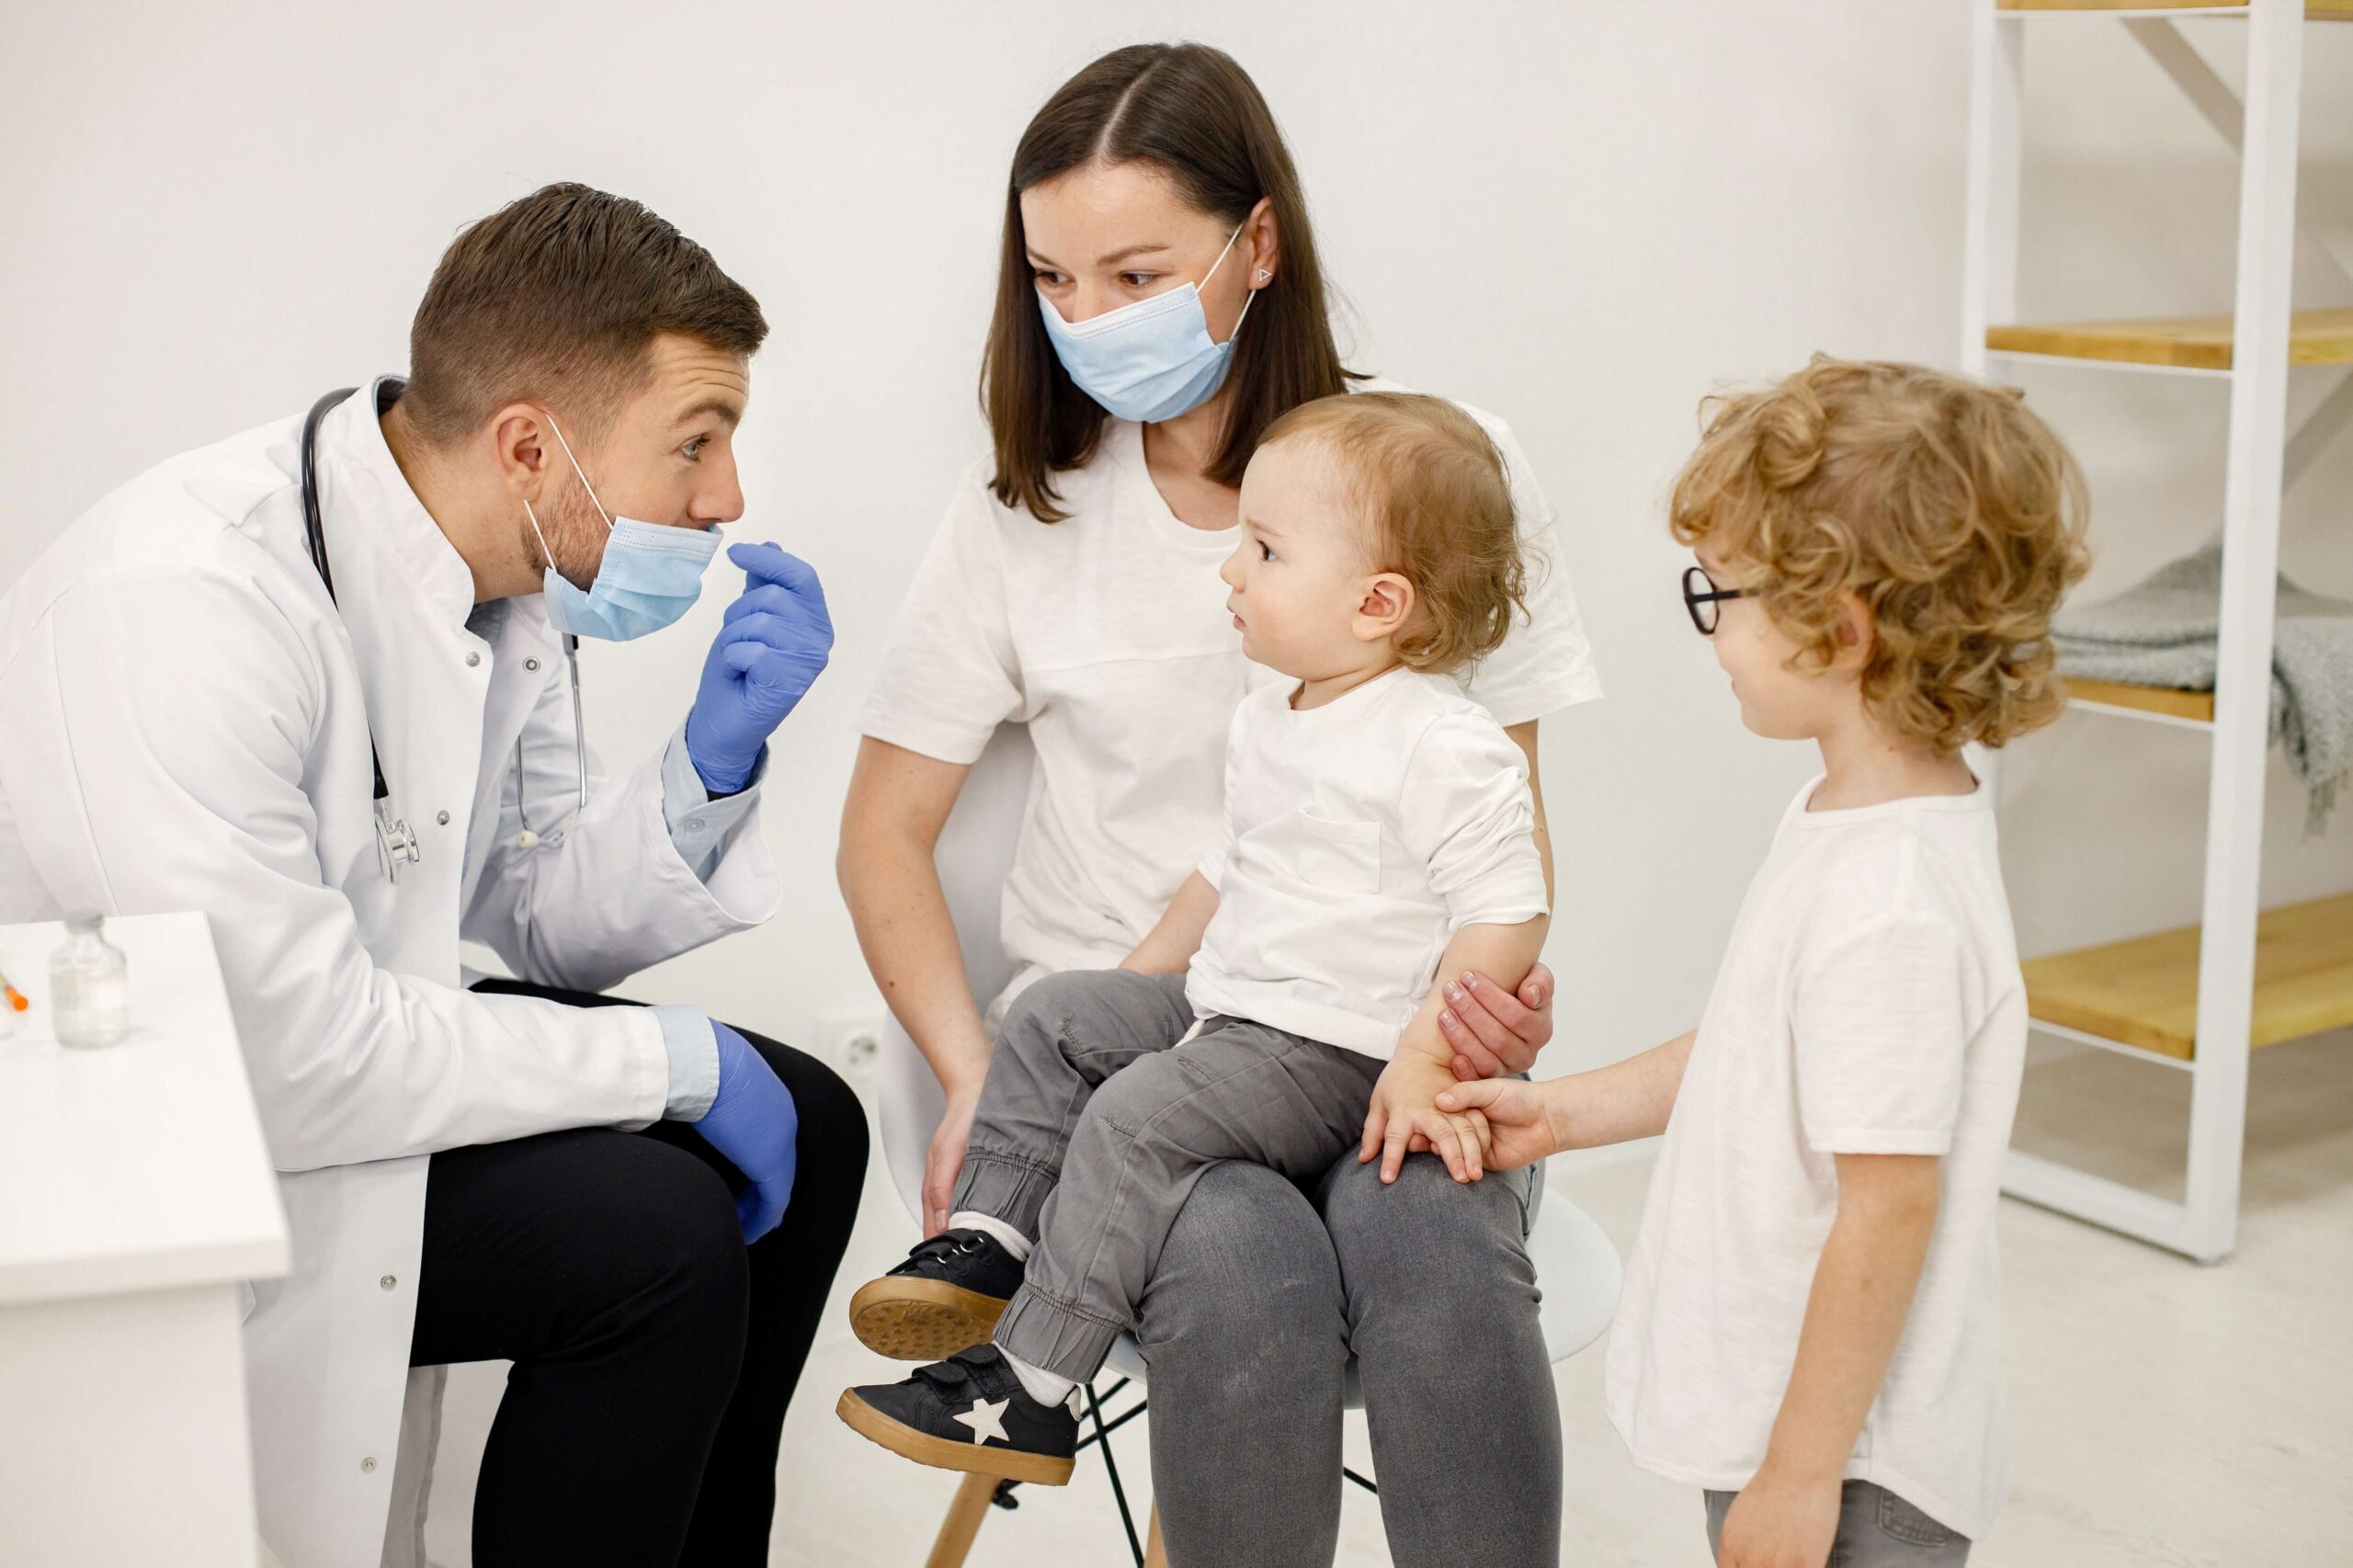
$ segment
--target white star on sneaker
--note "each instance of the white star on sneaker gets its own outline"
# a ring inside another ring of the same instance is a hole
[[[976,1400],[968,1413],[953,1415],[952,1419],[967,1426],[973,1431],[972,1442],[983,1446],[992,1437],[1001,1442],[1010,1443],[1001,1419],[1010,1404],[1010,1396],[993,1403],[984,1400]]]

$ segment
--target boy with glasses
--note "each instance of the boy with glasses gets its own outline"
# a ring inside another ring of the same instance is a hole
[[[1724,1568],[1961,1564],[2004,1493],[1995,1214],[2029,1026],[1986,791],[1962,761],[1964,743],[1997,746],[2055,716],[2064,699],[2052,674],[2049,618],[2085,566],[2082,480],[2065,448],[2013,392],[1905,365],[1845,363],[1821,358],[1775,387],[1715,401],[1707,434],[1675,485],[1669,527],[1700,559],[1683,582],[1687,608],[1731,677],[1745,724],[1762,736],[1815,742],[1825,770],[1792,801],[1742,909],[1699,1028],[1616,1066],[1536,1085],[1505,1079],[1449,1087],[1438,1107],[1487,1118],[1494,1170],[1562,1150],[1665,1133],[1611,1340],[1608,1408],[1640,1465],[1706,1489],[1710,1538]]]

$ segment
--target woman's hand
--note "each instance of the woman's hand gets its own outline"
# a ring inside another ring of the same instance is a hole
[[[1450,1068],[1457,1078],[1466,1082],[1529,1071],[1539,1052],[1552,1040],[1554,976],[1540,961],[1532,968],[1515,994],[1505,992],[1492,980],[1472,971],[1444,983],[1445,1006],[1438,1018],[1439,1028],[1455,1051]]]
[[[949,1095],[946,1111],[927,1148],[922,1190],[924,1234],[927,1239],[947,1230],[954,1189],[964,1158],[977,1107],[978,1087]]]
[[[1435,1104],[1439,1112],[1483,1119],[1488,1136],[1486,1167],[1500,1170],[1524,1166],[1558,1152],[1565,1145],[1562,1130],[1553,1117],[1550,1092],[1553,1085],[1532,1084],[1510,1077],[1458,1083],[1438,1094]]]

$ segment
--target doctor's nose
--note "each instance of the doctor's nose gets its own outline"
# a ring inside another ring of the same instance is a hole
[[[745,515],[745,502],[735,468],[731,459],[722,467],[716,466],[698,487],[690,501],[689,516],[696,524],[706,528],[737,521]]]

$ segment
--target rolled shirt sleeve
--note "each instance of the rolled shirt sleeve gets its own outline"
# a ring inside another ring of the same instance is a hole
[[[1465,712],[1443,716],[1429,724],[1416,743],[1400,801],[1401,824],[1408,849],[1427,863],[1432,889],[1446,903],[1452,930],[1472,924],[1517,925],[1549,913],[1540,857],[1533,838],[1533,810],[1523,752],[1486,714]]]

